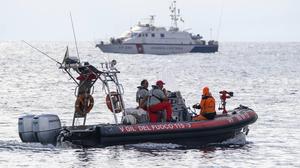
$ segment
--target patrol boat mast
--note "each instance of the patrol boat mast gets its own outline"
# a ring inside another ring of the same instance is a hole
[[[171,25],[170,30],[174,31],[178,31],[179,30],[178,28],[177,21],[179,20],[183,22],[183,20],[180,15],[180,9],[177,9],[176,5],[176,1],[174,0],[169,8],[171,13],[170,15],[171,17]]]

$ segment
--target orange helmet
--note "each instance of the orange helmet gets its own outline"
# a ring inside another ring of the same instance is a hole
[[[204,87],[203,90],[203,95],[208,96],[209,94],[209,88],[208,87]]]

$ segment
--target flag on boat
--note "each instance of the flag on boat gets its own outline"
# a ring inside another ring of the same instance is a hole
[[[68,46],[67,46],[65,54],[63,59],[62,64],[65,64],[66,63],[66,59],[69,57],[69,53]]]
[[[67,47],[64,58],[62,62],[62,64],[67,65],[71,66],[69,65],[73,64],[79,64],[80,63],[79,59],[75,56],[76,57],[69,56],[69,52],[68,45]]]

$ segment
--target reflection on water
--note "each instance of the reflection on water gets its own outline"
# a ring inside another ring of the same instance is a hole
[[[158,157],[163,156],[167,154],[171,154],[176,156],[176,152],[179,155],[185,154],[189,151],[193,151],[199,153],[200,153],[200,157],[212,159],[216,152],[223,150],[223,151],[230,150],[240,149],[241,150],[247,149],[247,143],[244,135],[239,135],[235,138],[230,139],[226,142],[212,144],[197,146],[189,146],[181,145],[166,143],[150,143],[132,144],[115,146],[111,146],[104,148],[99,149],[91,148],[84,148],[75,151],[79,161],[83,162],[78,164],[82,166],[87,166],[88,164],[84,162],[92,162],[97,158],[94,158],[96,153],[100,151],[105,153],[108,155],[107,162],[115,162],[122,161],[124,153],[129,153],[133,152],[138,153],[138,157],[144,157],[142,156],[153,157]]]
[[[78,150],[74,151],[76,156],[78,160],[78,163],[75,165],[73,166],[82,167],[90,167],[92,162],[94,159],[94,158],[93,154],[94,150],[86,149],[85,148]]]

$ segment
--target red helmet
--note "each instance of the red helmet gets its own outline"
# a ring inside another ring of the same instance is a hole
[[[165,84],[162,80],[158,80],[156,83],[156,85],[164,85]]]

